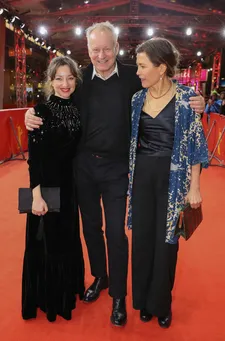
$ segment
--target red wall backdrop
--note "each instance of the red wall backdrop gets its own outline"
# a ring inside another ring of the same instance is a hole
[[[13,155],[17,155],[20,151],[17,142],[10,124],[10,117],[12,117],[16,133],[24,151],[28,150],[27,139],[27,131],[24,124],[24,115],[27,109],[24,108],[20,109],[12,109],[0,110],[0,162],[10,158]]]

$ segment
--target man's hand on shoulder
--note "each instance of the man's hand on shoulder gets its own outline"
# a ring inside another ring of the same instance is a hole
[[[195,110],[196,113],[200,114],[204,112],[205,106],[205,101],[203,97],[198,90],[196,93],[197,96],[191,97],[189,99],[191,108]]]
[[[35,117],[35,112],[34,108],[31,108],[27,110],[25,114],[25,125],[27,130],[32,131],[35,129],[41,128],[40,127],[43,123],[41,118],[36,116]]]

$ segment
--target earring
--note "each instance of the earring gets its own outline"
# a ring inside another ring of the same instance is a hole
[[[160,76],[160,80],[164,79],[162,78],[164,77]]]

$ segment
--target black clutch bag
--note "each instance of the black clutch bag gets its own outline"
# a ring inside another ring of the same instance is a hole
[[[48,211],[51,212],[60,212],[60,188],[58,187],[42,187],[41,190],[42,196],[46,203],[48,207]],[[30,188],[19,188],[18,197],[18,209],[20,213],[31,213],[32,211],[32,204],[33,200],[32,189]]]
[[[200,206],[196,209],[193,208],[188,204],[180,213],[177,224],[175,232],[175,236],[176,235],[182,236],[185,240],[188,240],[203,220],[202,207],[203,206]]]

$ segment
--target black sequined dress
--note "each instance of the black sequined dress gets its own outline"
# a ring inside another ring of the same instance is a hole
[[[60,213],[47,213],[43,218],[43,228],[40,230],[40,217],[32,214],[27,214],[26,237],[26,243],[23,268],[22,293],[22,315],[24,319],[35,318],[38,307],[46,313],[49,321],[55,321],[57,314],[66,319],[71,319],[71,313],[76,304],[76,293],[82,298],[84,291],[84,263],[80,238],[78,209],[75,188],[73,182],[73,174],[72,163],[80,136],[80,118],[76,108],[70,99],[62,99],[52,95],[48,101],[35,107],[36,115],[43,119],[43,125],[29,134],[28,140],[29,144],[29,168],[31,189],[40,184],[43,187],[60,187]]]

